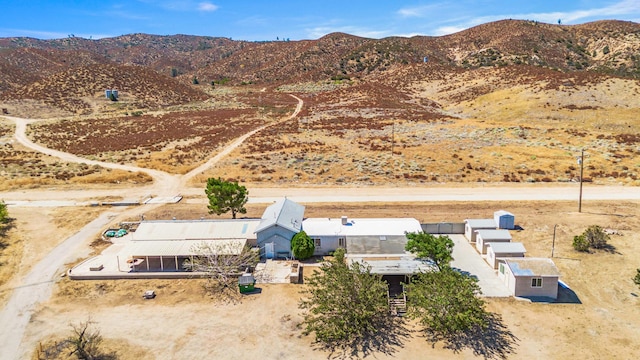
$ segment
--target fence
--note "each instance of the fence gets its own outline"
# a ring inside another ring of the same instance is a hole
[[[433,234],[464,234],[465,230],[465,223],[454,223],[442,222],[440,223],[425,223],[421,225],[423,232]]]

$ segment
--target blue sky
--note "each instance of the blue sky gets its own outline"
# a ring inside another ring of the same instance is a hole
[[[18,1],[3,2],[0,25],[0,37],[26,36],[44,39],[63,38],[72,35],[95,39],[133,33],[143,33],[163,35],[182,34],[229,37],[236,40],[316,39],[332,32],[342,32],[370,38],[381,38],[390,36],[443,35],[453,33],[483,23],[508,18],[534,20],[551,23],[576,24],[604,19],[626,20],[640,22],[640,0],[535,0],[529,1],[511,0],[403,1],[381,0],[342,0],[304,1],[276,0],[272,1],[220,0],[177,1],[171,0],[106,0],[100,1],[40,0]]]

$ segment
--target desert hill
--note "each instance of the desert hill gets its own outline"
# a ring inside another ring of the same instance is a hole
[[[330,34],[317,40],[256,42],[236,41],[227,38],[180,35],[164,36],[137,34],[94,40],[73,37],[53,40],[41,40],[26,38],[0,38],[0,47],[3,55],[0,62],[4,75],[12,70],[6,66],[15,65],[13,52],[28,49],[51,50],[37,54],[45,60],[29,67],[29,71],[37,75],[44,75],[64,65],[59,58],[61,53],[78,63],[87,63],[78,58],[78,53],[93,54],[91,61],[144,66],[168,76],[176,76],[188,84],[195,75],[203,83],[227,78],[234,83],[289,83],[304,80],[322,80],[334,76],[361,76],[371,73],[383,72],[391,66],[422,62],[425,55],[432,62],[459,68],[529,64],[567,71],[583,70],[613,73],[622,76],[639,77],[640,70],[640,24],[620,21],[603,21],[572,26],[557,25],[521,20],[503,20],[477,26],[452,35],[431,37],[368,39],[341,33]]]

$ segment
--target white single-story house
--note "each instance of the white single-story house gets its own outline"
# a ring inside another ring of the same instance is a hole
[[[476,231],[482,229],[496,229],[497,227],[494,219],[464,219],[465,227],[465,237],[471,242],[476,242]]]
[[[283,257],[288,258],[292,258],[291,249],[291,241],[294,235],[301,231],[305,207],[286,198],[282,198],[266,208],[255,231],[257,239],[257,245],[260,249],[261,257],[270,259]]]
[[[311,218],[303,220],[302,229],[315,241],[315,255],[325,255],[339,248],[344,248],[348,254],[405,254],[404,248],[407,242],[406,232],[421,232],[422,228],[418,220],[411,218],[357,218],[351,219],[344,216],[340,218]]]
[[[498,227],[498,228],[502,229],[506,229],[513,230],[515,227],[515,218],[513,214],[504,210],[501,210],[494,212],[494,220]]]
[[[477,251],[481,254],[487,254],[487,245],[491,243],[504,242],[511,242],[512,237],[509,231],[504,229],[480,229],[476,231],[476,247]]]
[[[523,258],[502,258],[499,263],[498,274],[512,294],[517,297],[546,298],[556,299],[558,292],[559,271],[551,259],[545,258]]]
[[[123,242],[124,246],[118,254],[119,258],[130,260],[131,271],[163,272],[170,271],[185,271],[183,265],[186,260],[202,254],[204,250],[218,254],[238,255],[245,246],[252,246],[256,243],[255,229],[259,223],[259,219],[229,219],[227,220],[172,220],[144,221],[140,223],[135,231],[130,233],[129,241]]]
[[[495,269],[498,269],[499,259],[509,257],[525,257],[526,250],[523,244],[519,242],[494,242],[488,244],[486,262]]]

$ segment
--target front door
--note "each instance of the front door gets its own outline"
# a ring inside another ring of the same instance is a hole
[[[274,257],[274,243],[272,242],[270,243],[265,243],[265,257],[268,259],[273,259]]]

